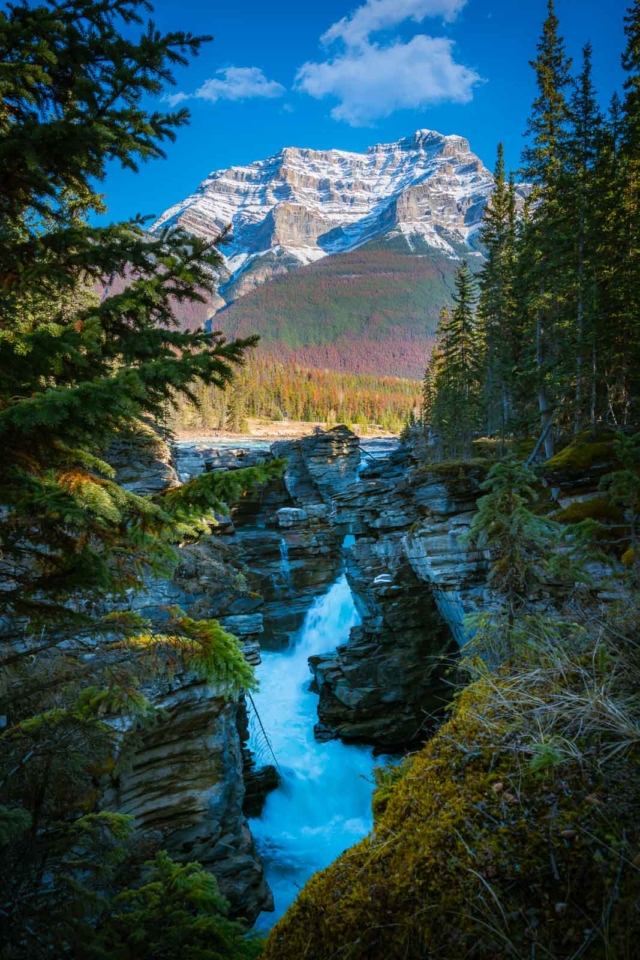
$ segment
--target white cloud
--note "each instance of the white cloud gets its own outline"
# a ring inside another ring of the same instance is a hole
[[[467,0],[367,0],[364,4],[356,9],[353,13],[332,25],[321,38],[322,42],[327,44],[340,39],[348,46],[359,46],[365,44],[372,33],[393,27],[409,19],[419,23],[428,17],[441,17],[447,21],[452,21],[466,4]]]
[[[252,98],[277,98],[283,96],[286,92],[285,87],[276,81],[268,80],[261,69],[257,67],[229,67],[217,71],[217,76],[207,80],[193,93],[189,94],[182,92],[166,96],[164,99],[172,106],[189,99],[200,99],[212,102],[223,100],[237,101]]]
[[[472,99],[474,86],[481,81],[480,75],[454,60],[452,40],[418,35],[406,43],[397,41],[385,46],[364,42],[356,48],[349,47],[344,53],[324,62],[304,64],[297,73],[296,88],[318,99],[331,95],[339,101],[332,111],[332,117],[355,126],[371,125],[376,119],[388,116],[396,110],[410,108],[416,109],[447,101],[465,103]]]

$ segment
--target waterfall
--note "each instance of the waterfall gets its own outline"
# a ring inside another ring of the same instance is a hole
[[[370,830],[372,825],[371,806],[373,757],[371,748],[347,746],[338,741],[317,743],[312,729],[317,718],[317,697],[309,689],[311,677],[307,661],[310,655],[331,652],[348,638],[351,628],[360,622],[347,580],[343,574],[325,595],[317,600],[308,612],[303,626],[286,653],[263,651],[263,664],[257,669],[261,687],[254,699],[278,760],[283,779],[281,786],[269,795],[261,817],[251,820],[250,826],[264,860],[267,880],[274,894],[276,913],[260,915],[257,929],[267,929],[283,914],[311,874],[327,865]]]
[[[283,537],[280,541],[280,556],[281,560],[280,565],[280,570],[282,582],[287,594],[291,591],[291,569],[287,542]]]

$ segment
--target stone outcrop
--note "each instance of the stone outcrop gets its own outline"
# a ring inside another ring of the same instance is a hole
[[[316,733],[321,740],[337,736],[348,741],[372,743],[383,749],[415,742],[448,700],[451,690],[444,674],[459,646],[467,640],[463,618],[478,608],[485,590],[486,558],[464,545],[461,535],[469,528],[483,474],[474,466],[437,464],[421,468],[404,448],[380,462],[359,463],[358,439],[340,427],[336,437],[310,438],[286,451],[290,465],[284,480],[295,501],[308,511],[315,497],[327,502],[335,529],[355,536],[355,544],[347,553],[346,573],[363,623],[352,630],[349,641],[332,654],[311,658],[310,663],[320,697]],[[330,452],[335,441],[347,463],[338,469]],[[328,470],[321,474],[323,444]]]
[[[180,674],[152,693],[152,702],[165,716],[146,731],[133,731],[123,739],[123,772],[118,775],[105,795],[104,806],[133,816],[136,833],[149,834],[177,860],[198,860],[215,874],[221,891],[230,901],[233,914],[253,922],[260,911],[272,909],[273,903],[243,810],[245,791],[243,776],[244,762],[238,715],[242,707],[237,699],[225,699],[218,690],[192,676]]]
[[[458,646],[463,646],[469,638],[464,622],[465,617],[481,608],[488,599],[486,584],[487,556],[467,546],[463,540],[472,523],[484,471],[465,466],[448,467],[444,465],[434,464],[414,473],[408,480],[420,519],[411,526],[403,538],[404,552],[417,577],[423,582],[428,583],[439,611],[451,631]]]
[[[431,717],[440,712],[448,697],[442,675],[451,646],[450,635],[438,614],[430,591],[419,581],[403,553],[401,536],[379,538],[361,537],[347,553],[347,576],[363,619],[361,625],[353,628],[348,642],[331,655],[309,658],[320,698],[316,734],[320,740],[340,736],[344,741],[372,743],[387,748],[411,744],[420,738]]]
[[[202,438],[187,442],[176,443],[172,445],[171,456],[180,481],[185,482],[197,476],[206,471],[227,470],[234,470],[257,465],[269,456],[269,444],[265,442],[263,447],[247,450],[240,445],[232,447],[228,446],[220,447],[220,441],[213,438],[206,439]]]
[[[178,477],[172,462],[171,451],[155,426],[141,421],[135,431],[123,433],[120,439],[111,445],[105,457],[108,463],[115,469],[117,482],[127,491],[143,496],[155,494],[168,487],[178,485]]]
[[[114,773],[105,784],[101,807],[132,815],[137,839],[143,838],[178,860],[198,860],[216,875],[221,892],[229,899],[232,914],[252,923],[261,911],[272,909],[274,903],[247,823],[245,810],[250,813],[277,781],[270,768],[258,767],[248,749],[248,730],[244,697],[227,698],[223,691],[186,672],[178,672],[170,677],[156,679],[142,690],[158,712],[155,722],[142,730],[132,721],[122,725],[119,756]],[[244,575],[242,559],[228,537],[216,535],[212,535],[179,549],[179,564],[171,579],[151,580],[145,593],[132,599],[132,608],[158,624],[168,616],[168,607],[178,605],[196,619],[215,618],[242,642],[246,659],[253,665],[260,664],[260,636],[263,631],[262,599],[252,590]],[[143,429],[143,443],[125,437],[109,454],[121,482],[137,493],[152,493],[179,482],[168,447],[154,431]],[[204,457],[197,456],[180,465],[183,480],[206,469]],[[245,466],[247,458],[239,455],[232,462]]]
[[[361,458],[359,438],[345,426],[339,425],[328,431],[317,430],[314,435],[301,440],[280,442],[273,445],[272,451],[275,456],[284,458],[288,461],[284,479],[287,490],[294,501],[305,508],[318,506],[323,503],[332,504],[333,498],[357,479]]]

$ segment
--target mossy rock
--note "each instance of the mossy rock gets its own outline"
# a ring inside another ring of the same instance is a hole
[[[545,473],[557,474],[562,473],[581,473],[598,466],[603,466],[609,469],[614,469],[617,462],[613,450],[613,442],[618,434],[612,431],[603,431],[594,437],[588,432],[584,432],[547,461],[544,466]]]
[[[514,445],[514,441],[510,438],[503,442],[499,438],[489,437],[484,437],[472,442],[473,457],[487,459],[494,462],[500,459],[501,455],[506,456],[512,455]]]
[[[419,469],[420,472],[432,474],[448,478],[456,477],[461,475],[470,476],[478,473],[487,474],[491,468],[492,464],[491,461],[483,457],[477,457],[468,459],[454,459],[424,463]]]
[[[595,520],[604,524],[620,525],[624,523],[624,513],[620,508],[613,505],[607,497],[594,497],[587,500],[576,501],[555,515],[554,519],[564,524],[577,524],[589,519]]]
[[[461,695],[453,717],[421,752],[395,775],[384,775],[375,804],[377,820],[373,833],[312,878],[268,937],[263,960],[430,960],[489,960],[536,957],[632,960],[640,933],[638,847],[639,838],[640,756],[631,753],[613,758],[603,772],[609,780],[588,777],[578,764],[547,775],[533,769],[520,750],[523,733],[514,725],[500,729],[500,711],[491,713],[496,688],[482,680]],[[490,724],[477,719],[491,714]]]

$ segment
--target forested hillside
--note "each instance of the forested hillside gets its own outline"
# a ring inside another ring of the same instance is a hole
[[[421,398],[419,381],[362,374],[340,373],[330,369],[315,369],[277,360],[260,349],[251,355],[242,371],[225,392],[203,386],[193,388],[197,404],[183,398],[167,410],[166,423],[175,430],[230,430],[240,433],[245,431],[247,418],[304,421],[312,423],[358,425],[364,434],[369,424],[398,434],[410,418],[419,414]]]
[[[222,330],[229,336],[246,336],[248,331],[260,334],[263,351],[281,357],[285,355],[302,365],[361,373],[420,379],[424,368],[424,359],[431,347],[439,311],[450,299],[456,262],[415,238],[410,248],[406,238],[401,237],[367,244],[352,252],[335,255],[268,282],[242,297],[210,321],[211,326]]]

